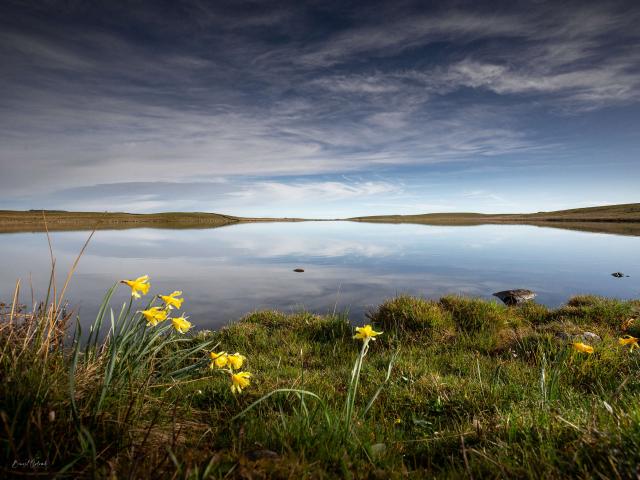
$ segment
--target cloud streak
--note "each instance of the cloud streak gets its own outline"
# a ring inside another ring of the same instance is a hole
[[[533,166],[576,161],[588,147],[582,137],[564,125],[567,118],[583,115],[596,126],[603,110],[637,109],[640,92],[639,9],[632,3],[539,2],[529,7],[514,5],[494,9],[490,3],[459,4],[454,8],[428,8],[418,2],[345,6],[340,3],[317,5],[226,2],[174,1],[164,9],[137,1],[122,11],[105,1],[91,7],[61,2],[6,2],[1,8],[0,58],[4,69],[0,81],[1,202],[16,205],[16,198],[62,200],[61,194],[94,185],[144,183],[183,184],[224,177],[242,188],[229,197],[239,202],[297,198],[303,188],[311,192],[305,199],[353,200],[361,196],[404,194],[374,182],[370,193],[366,181],[355,184],[335,183],[334,177],[344,174],[412,175],[427,179],[443,165],[502,167],[527,162]],[[160,190],[144,201],[147,209],[161,208],[170,201]],[[620,140],[626,147],[619,160],[627,162],[638,143],[629,134]],[[117,196],[103,197],[106,209],[120,204]],[[199,196],[185,192],[191,206]]]

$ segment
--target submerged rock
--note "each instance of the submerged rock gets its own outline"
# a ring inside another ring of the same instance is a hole
[[[526,289],[515,289],[511,290],[507,290],[494,293],[492,295],[497,297],[505,303],[505,304],[510,306],[519,305],[536,297],[537,295],[536,293],[530,290]]]
[[[292,271],[299,273],[301,273],[305,271],[304,269],[300,268],[296,268]]]

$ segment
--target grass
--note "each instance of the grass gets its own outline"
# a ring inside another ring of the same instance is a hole
[[[366,355],[344,315],[319,316],[309,313],[255,312],[217,331],[193,331],[183,336],[171,331],[170,324],[149,328],[136,312],[147,306],[151,295],[129,305],[110,307],[109,291],[92,332],[81,333],[58,296],[30,312],[19,306],[19,290],[0,313],[0,455],[4,476],[33,475],[108,478],[450,478],[627,478],[635,476],[640,464],[640,353],[618,344],[618,337],[640,328],[640,301],[623,301],[590,296],[575,297],[557,310],[533,303],[513,308],[473,298],[449,296],[436,301],[406,296],[389,299],[369,314],[368,323],[385,332],[367,345]],[[208,351],[242,352],[247,358],[244,368],[252,373],[251,385],[234,396],[225,372],[208,368]],[[588,330],[602,337],[593,354],[580,353],[557,334],[581,334]],[[96,334],[100,321],[109,328],[104,341]],[[361,361],[358,387],[354,388],[354,365]]]

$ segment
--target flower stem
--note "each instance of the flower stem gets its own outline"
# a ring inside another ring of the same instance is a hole
[[[345,436],[350,430],[353,417],[355,401],[357,392],[363,359],[367,352],[370,339],[366,338],[363,343],[361,350],[353,370],[351,381],[347,398],[345,425],[344,423],[345,431]]]

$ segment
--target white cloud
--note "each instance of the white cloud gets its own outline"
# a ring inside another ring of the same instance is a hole
[[[640,55],[634,47],[639,40],[637,9],[623,11],[614,5],[564,7],[556,3],[540,3],[536,8],[488,13],[478,8],[440,10],[427,15],[399,6],[356,17],[350,25],[332,32],[309,32],[297,9],[252,12],[245,18],[230,11],[222,15],[215,6],[197,2],[191,7],[187,24],[133,8],[131,14],[163,38],[177,40],[171,48],[153,48],[106,27],[99,32],[82,28],[57,29],[39,21],[19,32],[9,24],[0,36],[0,54],[6,74],[0,78],[0,155],[2,196],[8,200],[27,191],[50,192],[90,185],[133,182],[195,182],[222,178],[240,190],[230,197],[242,203],[262,198],[281,203],[289,199],[355,199],[371,195],[396,194],[400,187],[378,182],[312,182],[297,184],[282,178],[376,171],[398,167],[422,167],[450,162],[491,164],[497,157],[513,162],[525,155],[565,160],[558,156],[560,140],[546,132],[543,123],[528,122],[540,107],[571,113],[638,102],[640,94]],[[155,197],[138,199],[144,209],[159,208],[167,194],[160,189]],[[288,41],[265,42],[261,32],[265,25]],[[112,205],[126,205],[132,199],[111,195]],[[271,177],[280,177],[270,182],[236,179]],[[424,47],[436,44],[437,56]]]
[[[526,66],[527,70],[519,70],[503,65],[499,65],[470,60],[466,60],[451,66],[447,72],[437,81],[451,89],[461,86],[476,88],[485,88],[499,94],[553,93],[558,95],[551,98],[555,101],[573,102],[585,107],[595,107],[601,104],[629,102],[640,98],[640,74],[632,72],[634,65],[626,61],[617,63],[610,61],[597,67],[577,67],[573,70],[560,72],[545,72],[539,67]]]
[[[311,203],[318,202],[336,201],[392,193],[397,193],[401,191],[400,187],[391,183],[370,181],[350,183],[331,181],[319,182],[285,183],[268,181],[252,183],[244,186],[241,190],[228,193],[229,196],[247,201],[274,202],[288,202],[292,203],[301,202]]]
[[[316,67],[334,65],[357,55],[370,54],[377,56],[386,56],[399,53],[410,48],[453,37],[463,38],[467,40],[495,35],[522,37],[526,35],[528,28],[521,18],[511,15],[499,15],[471,14],[463,12],[451,12],[441,15],[414,15],[395,19],[386,17],[384,23],[363,26],[339,34],[318,46],[311,47],[295,59],[299,63]]]

